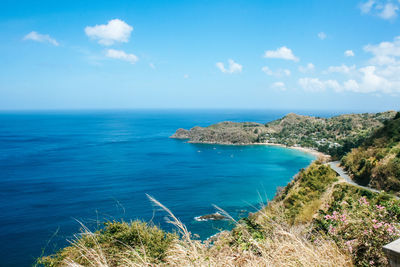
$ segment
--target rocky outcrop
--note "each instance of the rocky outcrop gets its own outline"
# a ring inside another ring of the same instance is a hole
[[[224,220],[228,219],[227,217],[223,215],[218,212],[216,212],[216,213],[204,215],[202,216],[195,217],[195,220],[200,221],[205,221],[214,220],[212,221],[219,220]]]
[[[190,131],[182,128],[179,128],[176,132],[176,133],[171,136],[171,138],[180,139],[190,139]]]

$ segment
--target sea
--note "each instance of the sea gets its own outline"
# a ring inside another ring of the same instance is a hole
[[[231,229],[234,224],[230,221],[197,221],[195,217],[216,212],[215,205],[224,210],[237,220],[258,209],[274,196],[278,188],[286,185],[298,171],[311,163],[316,156],[297,150],[273,146],[252,145],[248,146],[193,144],[169,138],[178,128],[190,128],[196,126],[205,126],[222,121],[248,121],[264,123],[283,117],[289,110],[90,110],[86,111],[18,111],[0,112],[0,266],[31,266],[39,256],[50,254],[68,244],[80,230],[83,225],[93,231],[101,228],[104,222],[140,220],[154,224],[168,231],[175,231],[174,227],[166,222],[166,213],[152,203],[146,195],[150,195],[167,207],[186,225],[191,233],[203,240],[222,230]],[[293,111],[301,114],[327,117],[338,113],[322,111]]]

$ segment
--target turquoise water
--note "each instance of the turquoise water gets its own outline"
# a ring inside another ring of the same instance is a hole
[[[204,239],[222,229],[228,229],[232,226],[227,222],[197,222],[194,217],[215,212],[214,204],[224,209],[236,218],[256,210],[260,204],[274,197],[277,187],[286,185],[300,168],[306,167],[315,157],[300,151],[278,147],[258,146],[226,146],[191,144],[168,138],[179,127],[189,128],[197,125],[204,126],[224,120],[266,122],[281,117],[287,111],[180,111],[151,110],[141,111],[6,113],[0,114],[0,266],[28,266],[44,250],[46,254],[65,244],[79,229],[78,219],[94,231],[105,220],[127,220],[140,219],[152,222],[166,229],[172,229],[164,220],[165,213],[152,206],[145,194],[150,194],[169,208],[186,224],[190,231]],[[316,112],[315,115],[330,115]]]

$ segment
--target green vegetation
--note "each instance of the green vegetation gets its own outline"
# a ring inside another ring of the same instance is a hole
[[[330,168],[316,161],[309,167],[299,173],[298,177],[276,196],[274,200],[261,212],[269,214],[268,218],[274,218],[281,221],[285,218],[284,223],[307,225],[306,229],[309,233],[308,238],[313,240],[322,236],[329,240],[333,240],[344,253],[350,253],[354,266],[388,266],[388,261],[381,247],[400,237],[400,202],[391,195],[383,193],[376,193],[338,181]],[[265,222],[254,216],[248,224],[253,229],[258,229]]]
[[[306,222],[310,220],[321,204],[321,198],[323,194],[329,186],[332,183],[337,180],[335,171],[320,162],[316,162],[310,166],[305,170],[301,170],[297,177],[287,188],[280,197],[284,201],[282,201],[285,208],[285,216],[290,223],[299,222]]]
[[[400,237],[400,229],[398,223],[400,219],[400,201],[395,199],[391,195],[372,193],[369,191],[352,186],[343,184],[336,184],[334,188],[331,201],[327,203],[325,209],[320,210],[318,217],[313,221],[314,225],[314,230],[327,235],[328,238],[333,239],[342,250],[346,250],[352,255],[355,266],[388,266],[388,261],[382,250],[382,247]]]
[[[280,119],[264,124],[246,122],[242,123],[223,122],[206,127],[195,127],[189,130],[179,129],[171,138],[191,139],[189,142],[200,143],[241,144],[264,143],[269,143],[280,144],[288,146],[298,146],[312,148],[328,154],[338,159],[353,148],[359,146],[373,131],[382,126],[384,121],[388,120],[394,117],[396,113],[393,111],[386,112],[373,114],[367,113],[342,115],[329,118],[323,118],[299,115],[291,113]]]
[[[400,113],[397,113],[394,119],[386,121],[383,126],[375,132],[371,137],[367,138],[361,146],[353,150],[342,158],[342,164],[353,176],[356,181],[362,184],[369,185],[378,189],[399,194],[400,192]]]
[[[82,235],[81,235],[67,247],[59,251],[55,255],[44,257],[38,260],[38,265],[49,266],[64,266],[65,263],[72,262],[85,266],[100,266],[100,263],[106,259],[109,266],[126,266],[126,261],[139,262],[143,258],[152,263],[159,263],[163,261],[166,255],[166,251],[177,236],[177,235],[165,232],[155,226],[151,226],[146,223],[137,221],[129,223],[115,221],[104,223],[104,229],[92,233],[85,228]]]
[[[395,112],[389,112],[370,114],[371,113],[341,115],[329,118],[318,118],[306,116],[301,116],[294,114],[290,114],[279,120],[266,124],[266,126],[276,131],[269,134],[267,141],[272,139],[275,142],[291,146],[296,145],[314,148],[319,151],[329,154],[338,159],[353,148],[359,145],[376,129],[382,126],[383,122],[394,117]]]

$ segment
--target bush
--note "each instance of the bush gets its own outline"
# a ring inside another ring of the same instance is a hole
[[[337,242],[338,246],[352,254],[356,266],[388,266],[388,261],[382,249],[383,246],[400,237],[400,228],[398,224],[400,213],[400,201],[394,199],[388,195],[372,193],[352,186],[337,184],[332,195],[333,199],[325,211],[321,210],[318,217],[314,221],[315,231],[325,234]]]
[[[91,234],[86,228],[81,236],[80,234],[69,246],[50,256],[39,258],[38,264],[46,266],[65,266],[67,262],[74,262],[86,266],[92,261],[97,258],[103,258],[107,262],[109,266],[123,266],[126,260],[134,261],[143,257],[146,257],[151,262],[155,263],[160,262],[165,258],[167,250],[173,240],[178,237],[174,234],[167,233],[155,226],[152,226],[144,222],[134,221],[130,223],[120,222],[106,222],[103,229]]]
[[[286,209],[285,213],[291,223],[300,222],[304,222],[310,220],[312,216],[319,208],[318,202],[320,197],[333,182],[336,181],[336,173],[329,167],[317,161],[312,164],[305,170],[300,172],[298,176],[296,186],[291,185],[289,188],[291,188],[290,192],[286,193],[286,196],[283,202]]]

